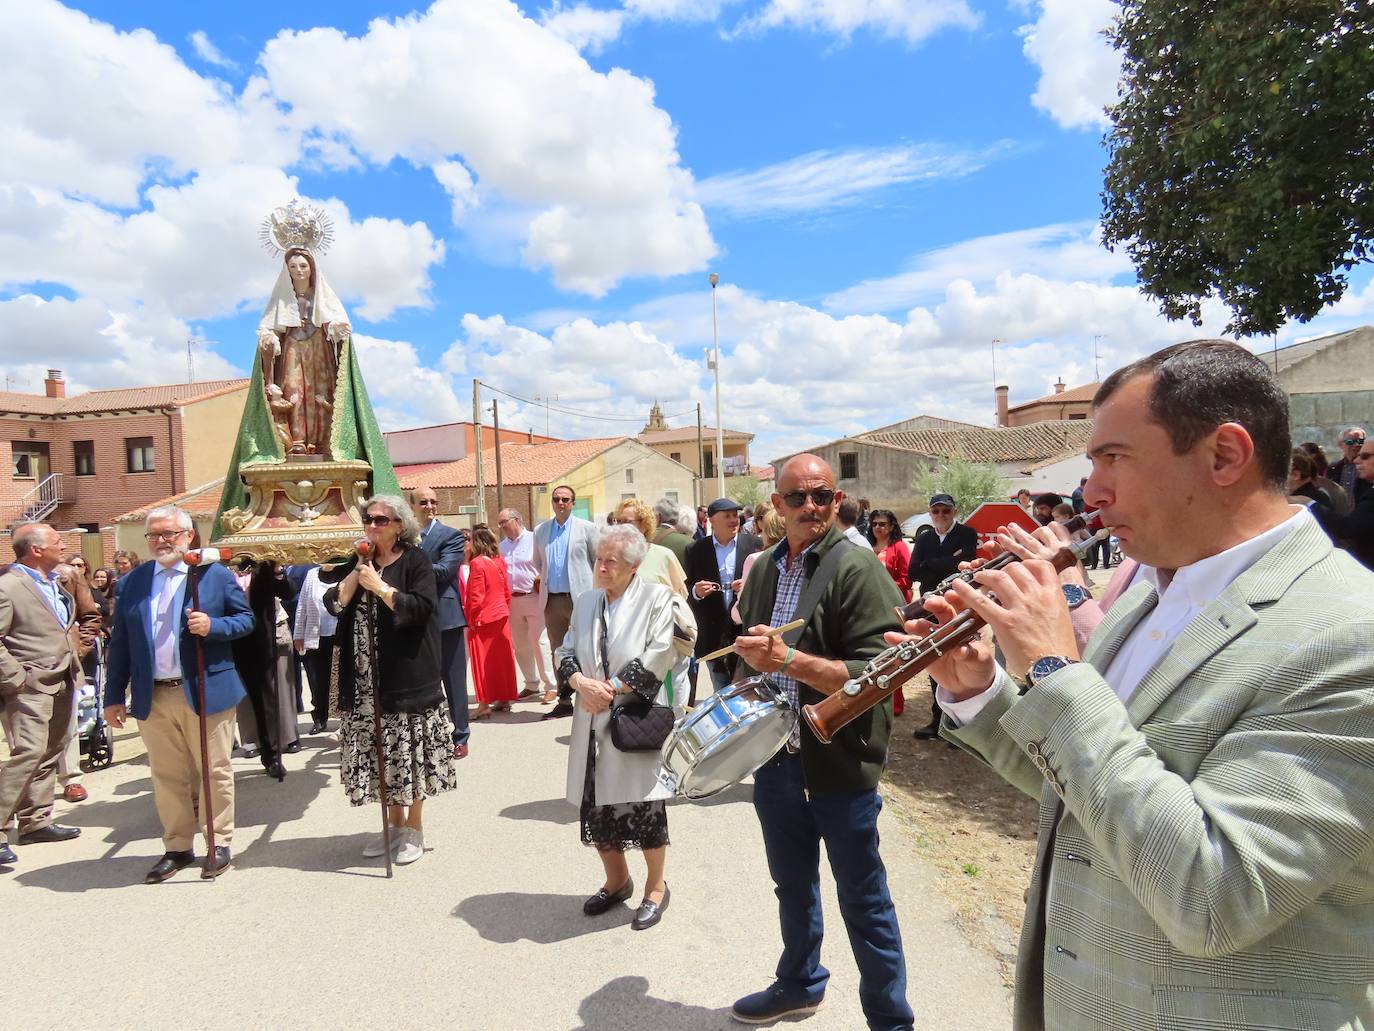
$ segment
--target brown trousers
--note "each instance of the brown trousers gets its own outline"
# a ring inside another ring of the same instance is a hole
[[[147,750],[156,807],[162,827],[165,851],[191,851],[197,831],[205,831],[200,818],[201,771],[199,719],[188,702],[181,682],[155,685],[150,715],[138,725]],[[230,846],[234,828],[234,776],[231,761],[235,708],[207,716],[211,801],[216,844]]]
[[[573,610],[573,600],[570,594],[551,594],[547,597],[544,612],[544,618],[547,629],[552,666],[551,671],[556,680],[558,666],[556,651],[562,646],[571,622]],[[559,688],[559,699],[565,701],[571,699],[572,691],[569,686],[565,685]]]
[[[0,769],[0,823],[7,823],[12,815],[17,817],[20,834],[51,824],[59,756],[66,745],[72,726],[72,712],[76,704],[75,690],[70,686],[51,695],[25,686],[14,692],[0,692],[4,720],[11,751],[10,758]]]

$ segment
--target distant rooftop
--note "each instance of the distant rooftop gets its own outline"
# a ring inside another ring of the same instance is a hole
[[[0,413],[42,415],[51,418],[107,412],[184,406],[188,404],[247,388],[250,382],[248,378],[150,386],[117,388],[92,391],[70,397],[48,397],[43,395],[14,392],[0,392]]]

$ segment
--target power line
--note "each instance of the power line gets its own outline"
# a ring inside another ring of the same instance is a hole
[[[481,386],[515,400],[540,407],[565,415],[597,421],[606,421],[640,423],[644,421],[644,416],[608,415],[551,403],[547,400],[528,397],[505,390],[483,381],[479,381]],[[684,417],[688,415],[695,415],[695,408],[664,416],[665,420]]]

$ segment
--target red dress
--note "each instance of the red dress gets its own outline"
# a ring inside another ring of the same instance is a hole
[[[910,551],[904,540],[899,537],[885,548],[878,556],[901,593],[904,602],[911,601],[911,582],[909,578]],[[894,696],[894,715],[901,715],[904,710],[904,691],[899,687]]]
[[[465,613],[468,622],[467,643],[472,684],[479,703],[486,704],[515,701],[518,696],[515,661],[509,620],[511,591],[504,561],[485,556],[476,556],[470,560],[464,600]]]

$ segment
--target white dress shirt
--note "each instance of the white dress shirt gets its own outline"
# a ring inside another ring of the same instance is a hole
[[[855,544],[872,551],[873,547],[870,541],[854,526],[849,526],[843,532],[845,537]]]
[[[1280,524],[1229,549],[1179,569],[1168,579],[1156,569],[1141,565],[1132,583],[1145,580],[1158,595],[1158,603],[1131,631],[1102,675],[1123,703],[1129,700],[1147,674],[1157,666],[1183,631],[1242,574],[1312,516],[1304,508]],[[943,710],[961,727],[973,720],[993,696],[992,688],[962,701],[955,701],[944,688],[937,689],[937,697]],[[993,687],[1001,678],[1000,666]]]
[[[538,572],[535,561],[534,534],[523,527],[518,537],[512,540],[503,536],[499,543],[499,551],[506,564],[512,594],[528,594],[533,591]]]

